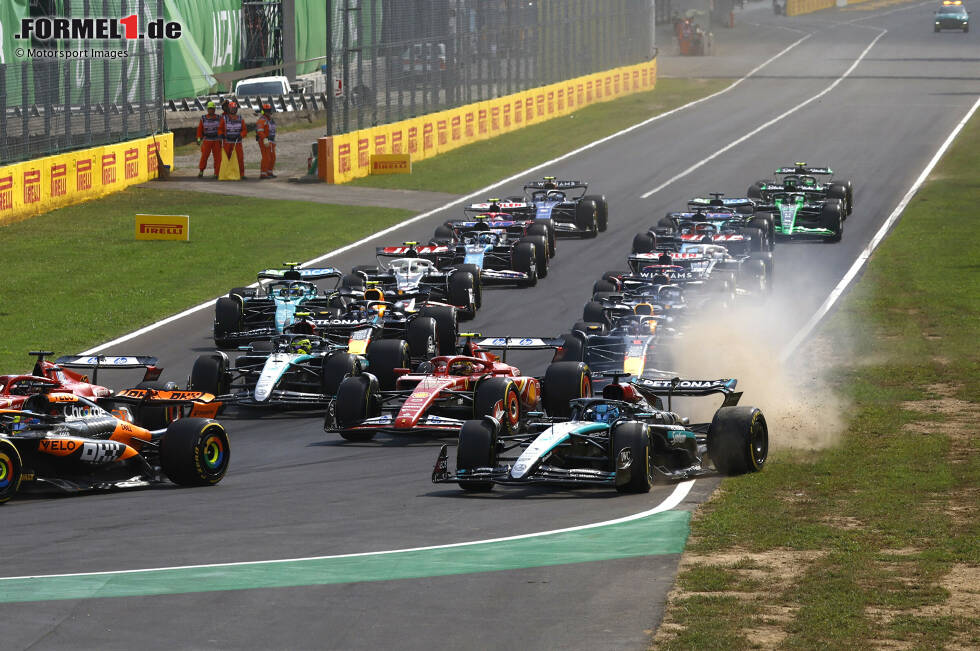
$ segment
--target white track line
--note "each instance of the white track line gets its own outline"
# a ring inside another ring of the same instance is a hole
[[[712,94],[653,117],[615,133],[590,143],[563,155],[522,171],[443,205],[332,251],[316,258],[304,262],[301,266],[316,264],[386,235],[402,227],[416,222],[470,199],[478,197],[486,198],[488,192],[497,187],[521,178],[535,171],[549,166],[593,148],[620,136],[719,96],[733,89],[767,65],[812,36],[807,34],[751,70],[751,71],[725,88]],[[79,354],[90,355],[101,352],[110,347],[130,340],[214,305],[218,299],[215,298],[102,344]]]
[[[649,191],[641,195],[641,199],[646,199],[680,179],[692,173],[706,164],[744,142],[753,136],[782,120],[822,97],[831,91],[850,75],[876,43],[888,32],[884,29],[869,27],[871,29],[879,29],[879,33],[845,72],[831,84],[820,92],[730,143],[724,147]]]
[[[191,565],[96,572],[0,577],[0,584],[5,581],[91,576],[105,576],[193,569],[221,568],[314,561],[388,555],[415,552],[438,550],[512,541],[580,531],[630,522],[673,509],[686,499],[696,480],[687,480],[678,484],[670,495],[656,507],[637,513],[612,520],[553,530],[498,538],[440,545],[370,552],[258,561]]]
[[[949,135],[872,239],[864,249],[841,280],[835,287],[824,302],[803,327],[784,348],[780,354],[780,360],[783,364],[825,316],[862,269],[871,255],[897,220],[957,136],[980,106],[979,97],[966,114]]]

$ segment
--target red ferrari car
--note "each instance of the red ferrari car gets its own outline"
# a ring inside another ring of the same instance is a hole
[[[344,379],[325,419],[324,429],[352,441],[368,441],[379,432],[398,434],[415,433],[456,435],[466,419],[491,417],[498,421],[504,435],[520,432],[529,413],[537,411],[541,404],[567,404],[569,399],[591,396],[591,382],[587,366],[581,362],[552,362],[544,378],[528,377],[486,348],[532,350],[557,348],[556,344],[533,338],[488,338],[476,343],[470,334],[467,341],[460,354],[439,356],[421,364],[414,372],[407,369],[395,369],[398,376],[394,391],[381,391],[371,370]]]

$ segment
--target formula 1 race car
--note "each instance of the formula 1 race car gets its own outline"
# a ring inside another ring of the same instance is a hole
[[[433,259],[439,269],[456,268],[479,271],[481,284],[516,284],[522,287],[535,286],[538,279],[546,277],[549,267],[549,250],[547,234],[536,233],[538,225],[532,220],[516,220],[512,215],[495,213],[475,215],[470,219],[448,221],[436,228],[431,247],[419,249],[420,255]]]
[[[755,201],[747,198],[723,198],[723,193],[712,193],[710,198],[693,198],[688,203],[689,211],[668,213],[658,221],[657,225],[633,237],[633,253],[643,253],[652,251],[657,238],[665,240],[673,239],[680,243],[712,243],[724,246],[736,255],[773,249],[773,221],[771,215],[755,213]]]
[[[192,369],[189,388],[215,394],[224,404],[253,408],[278,408],[283,409],[326,408],[334,398],[343,378],[369,369],[385,388],[394,387],[395,369],[404,368],[410,363],[408,344],[402,340],[392,339],[373,341],[358,355],[315,335],[295,334],[280,336],[274,340],[253,342],[232,364],[226,353],[220,351],[199,356]]]
[[[31,395],[25,403],[23,410],[0,409],[0,503],[4,503],[25,487],[52,488],[71,493],[90,490],[141,487],[169,480],[177,485],[202,486],[218,484],[228,468],[230,449],[228,437],[223,427],[216,421],[205,418],[181,418],[158,430],[147,430],[107,411],[87,398],[65,393]]]
[[[821,239],[825,242],[834,243],[841,241],[843,232],[845,213],[842,202],[838,199],[811,200],[805,192],[776,192],[767,192],[767,197],[772,203],[768,204],[760,203],[757,207],[757,211],[772,211],[777,218],[774,223],[774,232],[776,239]]]
[[[494,484],[516,485],[545,484],[564,486],[597,485],[615,487],[618,492],[648,493],[658,474],[675,480],[710,473],[710,468],[729,476],[762,470],[768,454],[768,431],[765,418],[758,408],[736,406],[742,394],[734,392],[735,380],[638,379],[621,385],[615,372],[613,382],[604,388],[602,397],[571,400],[571,415],[566,418],[541,418],[531,423],[527,433],[512,434],[501,429],[496,419],[486,418],[465,421],[460,431],[454,472],[449,470],[447,445],[441,447],[432,475],[433,483],[454,482],[468,492],[490,491]],[[671,411],[670,396],[704,396],[719,393],[726,397],[710,423],[688,424],[688,420]],[[668,406],[664,410],[662,398],[668,395]]]
[[[324,429],[352,441],[368,441],[380,432],[395,434],[416,433],[455,435],[465,419],[491,416],[499,420],[503,431],[516,432],[521,430],[529,412],[538,409],[539,403],[565,405],[570,398],[591,395],[591,382],[587,367],[580,362],[561,362],[550,365],[543,380],[523,375],[518,369],[489,351],[513,349],[528,350],[555,349],[560,345],[535,338],[480,337],[466,334],[467,342],[460,354],[436,357],[414,370],[401,369],[393,391],[384,391],[370,372],[343,379],[335,403],[325,418]]]
[[[842,206],[842,218],[846,219],[853,211],[853,187],[851,182],[832,179],[827,182],[818,182],[816,176],[832,176],[834,171],[827,167],[808,166],[805,162],[797,162],[791,167],[781,167],[776,169],[774,174],[783,176],[778,180],[766,179],[758,181],[748,188],[747,194],[749,198],[757,200],[762,204],[771,204],[774,198],[774,193],[791,192],[801,192],[805,194],[807,202],[818,203],[828,199],[839,199]]]
[[[262,270],[258,275],[258,287],[241,287],[232,289],[227,296],[219,298],[215,304],[214,339],[217,348],[230,348],[283,334],[286,327],[297,321],[297,313],[316,313],[330,316],[338,313],[344,306],[331,292],[321,292],[313,281],[332,278],[341,279],[344,273],[334,268],[298,269],[298,263],[283,263],[287,268],[282,270],[272,269]]]
[[[660,373],[656,366],[668,366],[669,340],[678,333],[664,310],[656,310],[656,306],[645,304],[633,306],[616,304],[610,299],[606,299],[601,303],[604,309],[600,321],[578,321],[569,333],[563,336],[560,359],[564,361],[582,361],[589,367],[594,387],[602,387],[608,380],[605,372],[622,369],[638,377],[653,373]],[[564,409],[557,409],[556,415],[562,415]]]
[[[934,32],[951,29],[960,30],[965,33],[969,32],[969,15],[961,0],[943,0],[939,9],[934,12]]]
[[[451,305],[455,307],[461,320],[473,319],[482,301],[482,287],[479,269],[465,268],[451,268],[441,271],[432,260],[421,257],[420,251],[430,251],[432,247],[420,247],[417,242],[406,242],[401,246],[378,247],[376,251],[378,265],[358,265],[341,282],[342,288],[366,290],[369,285],[376,287],[400,308],[412,311],[424,306]]]
[[[587,195],[588,187],[587,183],[576,180],[558,180],[554,177],[546,176],[540,181],[531,181],[524,184],[525,202],[531,206],[537,219],[550,218],[554,222],[556,230],[560,233],[579,235],[584,238],[594,237],[608,228],[608,204],[604,195]],[[515,197],[510,200],[520,200]]]

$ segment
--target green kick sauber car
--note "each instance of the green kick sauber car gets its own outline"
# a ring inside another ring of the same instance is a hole
[[[756,206],[756,215],[766,212],[772,212],[772,220],[774,227],[774,233],[777,239],[822,239],[827,242],[838,242],[842,239],[844,217],[842,204],[839,199],[830,199],[819,202],[807,202],[806,194],[785,192],[770,195],[771,204]]]

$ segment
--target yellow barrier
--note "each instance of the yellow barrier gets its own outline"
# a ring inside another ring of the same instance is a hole
[[[465,145],[568,114],[586,106],[654,88],[656,83],[656,60],[584,76],[505,96],[394,123],[319,139],[318,168],[320,178],[328,183],[344,183],[370,173],[372,155],[395,153],[409,153],[414,163]]]
[[[836,0],[787,0],[786,11],[786,16],[793,16],[810,13],[834,7],[836,6]],[[848,0],[849,5],[853,0]]]
[[[157,150],[164,164],[173,166],[173,133],[155,136],[56,155],[0,167],[0,224],[16,222],[54,209],[107,195],[134,184],[145,182],[158,176]]]

